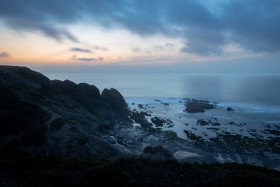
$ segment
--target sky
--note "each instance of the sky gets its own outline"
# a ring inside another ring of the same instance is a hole
[[[228,72],[279,73],[280,66],[280,0],[274,0],[78,0],[0,0],[0,64],[25,66],[43,68],[50,70],[75,70],[85,71],[89,69],[108,70],[123,70],[130,71],[134,69],[168,71],[213,72],[213,71]]]

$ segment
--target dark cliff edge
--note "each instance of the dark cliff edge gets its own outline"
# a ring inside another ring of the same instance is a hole
[[[0,119],[1,123],[0,128],[0,147],[15,147],[37,155],[48,155],[64,157],[96,157],[111,158],[123,156],[119,151],[115,149],[107,143],[101,137],[100,124],[110,124],[115,120],[128,120],[127,115],[127,105],[122,95],[116,89],[105,89],[100,95],[100,91],[95,86],[84,83],[76,84],[68,80],[63,81],[55,80],[51,80],[39,73],[24,67],[8,66],[0,66]]]
[[[258,186],[278,186],[280,182],[280,172],[259,167],[235,164],[199,164],[179,163],[167,149],[161,146],[153,147],[147,146],[142,153],[136,154],[142,146],[143,139],[151,135],[156,136],[158,142],[168,142],[165,138],[169,137],[169,142],[186,143],[172,133],[153,129],[142,113],[133,112],[129,110],[124,98],[116,89],[104,89],[101,93],[95,86],[84,83],[76,84],[70,81],[51,80],[39,73],[24,67],[10,66],[0,66],[0,186],[73,186],[102,185],[129,186],[214,186],[235,185]],[[131,119],[142,124],[139,128],[133,128]],[[136,131],[139,135],[133,139]]]

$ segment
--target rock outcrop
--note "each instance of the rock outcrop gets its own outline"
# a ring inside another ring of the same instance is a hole
[[[99,90],[95,86],[84,83],[76,84],[68,80],[63,81],[55,80],[51,80],[39,73],[24,67],[8,66],[0,66],[0,148],[5,146],[19,148],[33,154],[42,155],[50,155],[64,157],[93,157],[116,158],[124,155],[101,138],[100,125],[105,122],[109,125],[114,125],[114,120],[126,120],[128,111],[127,106],[123,97],[117,90],[113,89],[109,90],[105,89],[100,96]]]
[[[185,111],[189,113],[192,113],[205,112],[205,110],[213,109],[217,106],[214,104],[213,104],[206,100],[197,100],[193,99],[191,100],[186,103],[186,107]]]
[[[120,113],[124,113],[127,106],[127,104],[124,99],[120,92],[115,89],[111,88],[110,90],[106,89],[104,89],[102,93],[102,97],[103,101],[109,105],[114,111]]]

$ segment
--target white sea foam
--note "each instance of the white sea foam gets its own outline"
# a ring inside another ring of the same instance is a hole
[[[199,157],[203,156],[197,153],[190,152],[181,150],[178,151],[173,154],[174,158],[177,158],[175,159],[180,160],[193,157]]]

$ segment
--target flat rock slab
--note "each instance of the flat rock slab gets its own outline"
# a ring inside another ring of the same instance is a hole
[[[186,107],[185,111],[189,113],[192,113],[205,112],[205,110],[213,109],[216,108],[216,105],[209,102],[210,101],[204,100],[197,100],[193,99],[189,101],[188,101],[185,106],[186,106]]]

